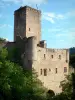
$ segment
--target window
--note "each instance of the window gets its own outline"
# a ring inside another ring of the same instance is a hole
[[[55,73],[57,73],[57,68],[55,68]]]
[[[61,55],[59,55],[59,59],[61,59]]]
[[[40,73],[42,76],[42,69],[40,69]]]
[[[49,67],[49,71],[51,71],[51,69]]]
[[[51,55],[51,58],[53,58],[53,55]]]
[[[64,73],[68,72],[67,71],[67,67],[64,67]]]
[[[44,53],[44,58],[46,58],[46,55]]]
[[[68,63],[68,60],[66,60],[66,63]]]
[[[47,76],[47,69],[44,69],[44,76]]]
[[[30,32],[30,27],[29,30]]]

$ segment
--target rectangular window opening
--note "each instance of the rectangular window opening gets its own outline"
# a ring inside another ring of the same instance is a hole
[[[53,58],[53,55],[51,55],[51,58]]]
[[[57,73],[57,68],[55,68],[55,73]]]
[[[47,76],[47,69],[44,69],[44,76]]]
[[[61,55],[59,55],[59,59],[61,59]]]
[[[40,73],[42,76],[42,69],[40,69]]]
[[[29,30],[30,32],[30,27]]]
[[[64,73],[68,72],[67,71],[67,67],[64,67]]]
[[[44,53],[44,58],[46,58],[46,55]]]

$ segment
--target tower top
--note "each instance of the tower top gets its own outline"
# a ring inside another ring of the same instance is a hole
[[[14,12],[14,41],[16,41],[16,36],[18,35],[22,37],[22,38],[27,37],[27,38],[30,37],[35,36],[36,37],[37,45],[41,39],[41,11],[37,9],[27,6],[23,6],[25,7],[21,7]]]
[[[26,5],[27,6],[23,6],[22,8],[22,6],[18,9],[14,11],[17,12],[18,10],[18,12],[26,9],[36,11],[40,13],[42,12],[39,10]]]

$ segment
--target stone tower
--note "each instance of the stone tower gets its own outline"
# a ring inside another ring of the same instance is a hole
[[[38,10],[30,7],[28,6],[24,6],[26,7],[21,7],[17,10],[14,12],[14,41],[16,41],[16,36],[18,35],[22,37],[20,38],[28,37],[26,38],[33,36],[35,36],[37,41],[37,45],[38,43],[41,39],[41,20],[40,22],[41,15],[41,11]]]

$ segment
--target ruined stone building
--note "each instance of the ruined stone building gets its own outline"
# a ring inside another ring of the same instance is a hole
[[[41,40],[41,11],[38,10],[30,7],[28,6],[24,6],[26,7],[21,7],[17,10],[15,11],[14,16],[14,40],[21,51],[21,57],[23,61],[23,67],[26,67],[30,69],[34,68],[37,73],[38,73],[38,77],[42,82],[43,84],[46,88],[54,90],[55,93],[60,93],[62,91],[60,87],[59,88],[60,84],[60,81],[64,80],[66,74],[67,75],[69,71],[69,50],[67,49],[55,49],[47,48],[47,45],[45,41],[43,40]]]
[[[17,10],[14,13],[14,42],[9,44],[11,45],[11,48],[10,48],[11,50],[14,45],[15,46],[20,50],[21,60],[22,58],[23,67],[25,67],[31,70],[33,69],[31,68],[34,68],[38,75],[38,77],[42,82],[45,87],[52,90],[56,93],[59,93],[63,90],[60,87],[60,83],[63,79],[64,81],[65,75],[68,75],[69,71],[69,50],[67,49],[55,49],[47,48],[47,45],[45,41],[43,40],[41,40],[41,11],[38,10],[30,7],[28,6],[24,6],[26,7],[21,7]],[[13,46],[12,45],[10,44],[13,44]]]

